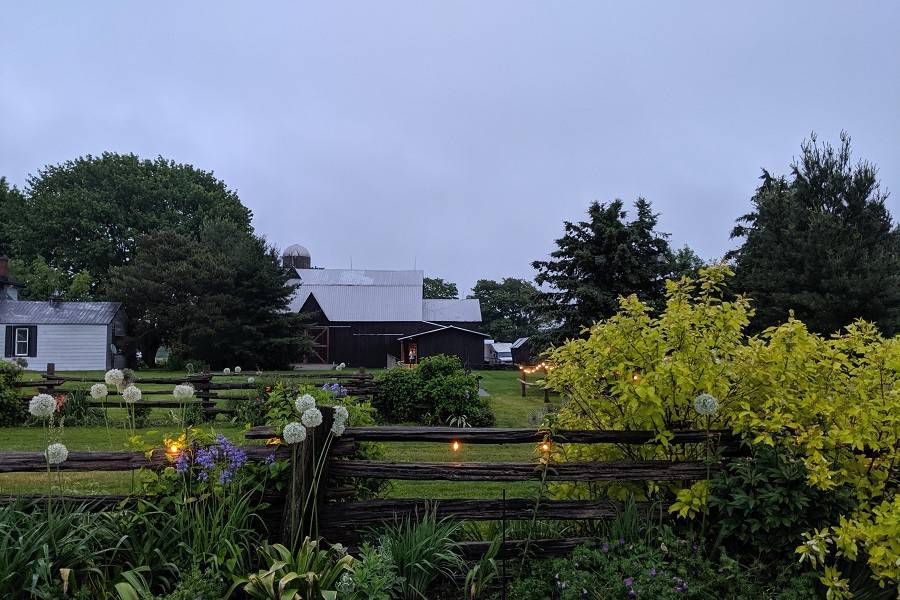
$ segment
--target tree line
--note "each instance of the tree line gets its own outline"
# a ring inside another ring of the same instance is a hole
[[[755,311],[749,331],[758,332],[782,322],[792,313],[815,333],[832,334],[859,318],[876,323],[889,336],[900,330],[900,232],[886,206],[887,193],[879,184],[876,166],[866,161],[853,162],[850,137],[842,132],[838,146],[818,142],[814,134],[801,145],[801,153],[784,176],[763,171],[760,184],[751,199],[752,211],[738,218],[730,236],[739,246],[722,257],[736,271],[729,292],[751,297]],[[665,301],[665,280],[695,273],[705,263],[688,246],[673,250],[669,234],[657,230],[658,217],[648,200],[637,198],[631,219],[622,200],[590,204],[585,221],[564,222],[562,235],[548,258],[531,263],[536,272],[533,282],[524,279],[478,280],[469,296],[481,300],[484,331],[499,340],[509,341],[531,335],[544,345],[580,336],[586,327],[617,312],[618,298],[635,294],[660,311]],[[444,293],[433,297],[457,297],[456,286],[439,279],[429,288]]]
[[[22,299],[114,300],[125,303],[135,347],[151,365],[158,348],[165,345],[179,357],[211,363],[277,366],[308,349],[301,316],[286,311],[293,289],[276,250],[252,229],[252,215],[235,193],[211,173],[164,159],[146,160],[130,154],[102,153],[48,166],[29,177],[21,191],[0,177],[0,254],[11,255],[12,276],[24,284]],[[859,317],[876,323],[888,335],[900,329],[900,232],[893,222],[873,163],[852,160],[850,137],[843,133],[836,148],[813,137],[802,144],[800,155],[783,176],[763,171],[748,214],[739,217],[731,235],[739,246],[724,257],[736,272],[730,291],[754,299],[753,332],[784,321],[791,311],[816,333],[833,333]],[[619,297],[635,294],[660,310],[664,301],[665,280],[696,272],[705,263],[689,247],[673,248],[669,234],[658,231],[658,217],[649,201],[638,197],[631,211],[621,199],[590,204],[585,221],[566,222],[550,256],[533,262],[535,278],[478,279],[469,297],[480,299],[484,331],[499,341],[532,336],[544,345],[581,335],[586,327],[617,312]],[[458,298],[457,285],[439,278],[425,278],[425,298]]]
[[[130,345],[152,366],[158,349],[165,344],[176,357],[216,365],[283,365],[304,350],[308,343],[298,316],[285,310],[294,290],[274,248],[253,231],[251,211],[242,204],[237,194],[211,173],[165,159],[143,160],[132,154],[103,153],[100,157],[88,156],[46,167],[30,177],[21,191],[0,177],[0,254],[11,255],[11,276],[24,285],[21,299],[109,300],[123,302],[129,319]]]

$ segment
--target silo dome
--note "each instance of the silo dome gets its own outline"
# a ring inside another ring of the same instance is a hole
[[[293,244],[285,248],[282,255],[283,259],[283,266],[288,268],[307,269],[311,268],[311,256],[309,250],[305,247],[299,244]]]

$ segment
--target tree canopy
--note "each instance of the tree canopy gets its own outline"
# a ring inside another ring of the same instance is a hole
[[[456,283],[448,282],[441,278],[436,278],[424,277],[423,294],[423,299],[457,299],[459,295],[458,289]]]
[[[210,173],[162,158],[143,160],[132,154],[104,153],[98,157],[88,155],[56,165],[48,166],[29,178],[22,195],[0,184],[1,213],[6,222],[2,232],[12,256],[29,264],[40,256],[66,280],[64,286],[78,273],[89,271],[99,289],[105,287],[110,269],[125,265],[134,254],[137,242],[142,236],[165,230],[196,238],[205,221],[216,220],[234,223],[245,235],[251,232],[249,209],[242,205],[237,195]]]
[[[536,287],[529,281],[510,277],[499,281],[481,279],[477,281],[469,298],[475,298],[480,301],[482,317],[482,331],[490,335],[496,340],[513,341],[521,337],[529,337],[538,333],[540,321],[537,306],[540,295]]]
[[[543,318],[554,327],[550,340],[556,342],[579,336],[584,328],[616,313],[619,297],[634,294],[658,309],[664,301],[664,280],[673,274],[674,261],[667,234],[656,231],[658,215],[653,213],[649,202],[639,197],[634,205],[635,217],[629,222],[622,201],[617,199],[608,204],[593,202],[588,209],[588,221],[564,222],[564,235],[556,241],[557,249],[551,253],[549,260],[533,261],[533,267],[537,270],[536,283],[550,287],[541,294],[540,311]]]
[[[752,199],[753,210],[739,219],[731,237],[744,239],[742,245],[729,256],[734,260],[736,275],[734,288],[753,298],[756,310],[753,328],[757,330],[786,321],[791,311],[814,332],[832,333],[860,318],[877,323],[887,334],[897,331],[900,314],[900,235],[885,205],[887,194],[880,189],[875,166],[865,161],[852,164],[850,137],[842,133],[839,147],[818,143],[814,135],[802,145],[801,157],[792,164],[790,176],[775,176],[764,170],[762,182]]]
[[[199,233],[199,241],[179,231],[160,231],[141,238],[133,259],[126,265],[112,270],[109,285],[109,295],[124,301],[133,332],[145,359],[151,362],[161,344],[166,344],[178,356],[202,361],[214,366],[247,365],[283,366],[299,358],[307,344],[298,315],[285,311],[294,288],[287,283],[289,276],[280,266],[277,252],[257,236],[243,234],[240,226],[232,222],[213,221],[205,224]]]

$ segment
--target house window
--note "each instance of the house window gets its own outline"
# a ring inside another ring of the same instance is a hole
[[[15,338],[14,356],[21,357],[29,356],[29,328],[25,327],[15,328],[14,336],[15,334]]]

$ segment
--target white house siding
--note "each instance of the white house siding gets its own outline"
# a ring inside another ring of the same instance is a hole
[[[46,369],[47,363],[54,363],[57,370],[103,370],[107,368],[107,325],[86,325],[82,324],[72,325],[37,325],[37,356],[28,358],[28,369],[42,371]]]

